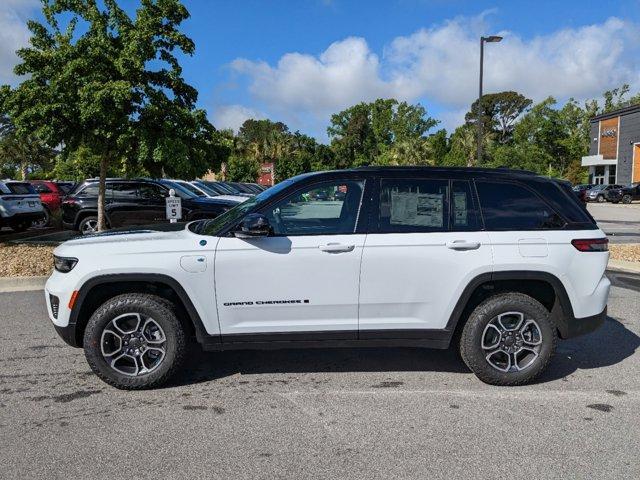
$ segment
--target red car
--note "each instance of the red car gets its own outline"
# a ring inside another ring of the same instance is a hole
[[[34,188],[39,195],[44,208],[45,216],[43,220],[34,224],[34,226],[45,227],[49,225],[51,220],[51,214],[58,211],[60,209],[62,200],[74,186],[74,183],[70,182],[66,182],[43,180],[33,180],[29,182]]]

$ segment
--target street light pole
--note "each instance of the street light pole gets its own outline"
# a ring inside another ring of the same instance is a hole
[[[480,166],[482,162],[482,139],[483,133],[482,110],[483,82],[483,77],[484,43],[487,42],[493,43],[502,41],[502,37],[498,36],[489,36],[487,37],[481,36],[480,41],[480,57],[479,80],[479,93],[477,107],[477,166]]]

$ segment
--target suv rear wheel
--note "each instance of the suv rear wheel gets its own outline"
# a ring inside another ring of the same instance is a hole
[[[165,383],[179,368],[184,360],[186,349],[185,331],[170,305],[164,299],[148,294],[125,294],[114,297],[106,302],[94,312],[87,325],[84,336],[84,345],[85,355],[91,368],[101,379],[117,388],[124,389],[144,389],[157,387]]]
[[[464,361],[480,380],[493,385],[520,385],[530,382],[545,370],[556,348],[557,338],[556,329],[546,308],[532,297],[519,293],[506,293],[490,297],[474,309],[463,329],[460,341],[460,352]]]

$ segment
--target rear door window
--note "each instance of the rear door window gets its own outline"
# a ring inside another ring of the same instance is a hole
[[[437,179],[382,179],[380,185],[378,225],[378,232],[383,233],[438,232],[447,231],[449,227],[449,181]],[[459,200],[460,222],[463,222],[462,204]]]
[[[451,200],[451,231],[475,231],[479,229],[478,213],[476,203],[473,197],[471,185],[469,181],[460,181],[456,180],[451,182],[452,199]]]
[[[134,200],[138,198],[137,190],[138,184],[133,182],[124,182],[122,183],[115,183],[111,185],[113,193],[113,197],[122,200]]]
[[[561,229],[565,224],[564,220],[545,202],[533,192],[523,186],[517,184],[504,182],[476,181],[476,186],[478,193],[482,215],[486,230],[534,230]]]

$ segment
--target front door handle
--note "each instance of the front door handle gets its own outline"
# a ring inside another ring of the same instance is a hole
[[[450,249],[457,250],[474,250],[480,248],[480,242],[469,241],[461,240],[455,240],[446,243],[446,247]]]
[[[329,243],[325,245],[320,245],[318,248],[322,251],[330,253],[334,253],[349,252],[354,250],[355,245],[347,245],[336,243]]]

